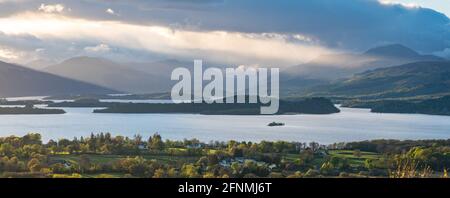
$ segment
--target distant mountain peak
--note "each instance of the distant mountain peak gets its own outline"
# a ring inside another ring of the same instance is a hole
[[[73,62],[78,63],[91,63],[102,62],[113,63],[113,62],[107,59],[99,57],[81,56],[77,56],[79,57],[73,57],[63,61],[62,63],[69,63]]]
[[[29,62],[24,65],[25,66],[29,68],[37,70],[41,70],[51,65],[53,65],[57,63],[56,61],[49,59],[36,59]]]
[[[413,50],[403,45],[399,44],[390,44],[392,45],[388,45],[376,47],[368,50],[364,53],[365,55],[378,56],[387,57],[406,58],[411,58],[420,56],[420,54]]]

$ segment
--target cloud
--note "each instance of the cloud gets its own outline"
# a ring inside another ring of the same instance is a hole
[[[17,47],[2,45],[0,42],[0,61],[8,62],[13,63],[17,63],[22,64],[30,60],[35,59],[38,57],[36,53],[41,53],[34,50],[22,48],[15,48]]]
[[[19,53],[16,52],[5,47],[0,46],[0,59],[5,60],[11,60],[18,59],[19,57]]]
[[[0,0],[0,3],[4,3],[15,2],[23,2],[27,0]]]
[[[80,42],[86,41],[95,42],[105,42],[119,47],[138,50],[145,50],[149,52],[160,53],[174,56],[189,57],[203,57],[207,58],[212,57],[220,61],[234,57],[236,62],[247,60],[255,60],[271,62],[280,62],[286,64],[292,64],[306,61],[311,59],[322,53],[330,53],[330,50],[314,45],[314,43],[310,45],[304,42],[289,42],[289,38],[295,36],[277,34],[228,32],[224,31],[193,31],[174,29],[162,26],[149,26],[132,24],[115,21],[96,21],[53,15],[34,13],[28,13],[7,18],[0,19],[0,30],[8,35],[14,35],[29,34],[41,40],[56,39]],[[109,46],[102,44],[97,46],[85,48],[85,49],[93,52],[109,49]]]
[[[47,13],[61,13],[63,12],[65,8],[64,5],[60,4],[53,4],[51,5],[41,4],[39,8],[37,9],[40,11]]]
[[[420,7],[420,5],[416,3],[404,3],[396,1],[388,0],[379,0],[380,3],[386,5],[393,6],[400,5],[406,8],[415,9],[421,8]]]
[[[449,59],[450,59],[450,48],[447,48],[441,51],[435,52],[433,53],[434,55]]]
[[[117,15],[115,11],[113,9],[109,8],[106,10],[106,14],[107,13],[111,15]]]
[[[131,0],[124,1],[116,0],[101,0],[79,1],[57,0],[64,8],[62,13],[42,11],[27,23],[20,19],[41,5],[58,5],[52,0],[43,0],[38,2],[29,0],[20,1],[9,1],[0,7],[0,19],[4,23],[0,30],[8,32],[8,36],[20,34],[28,34],[44,41],[38,47],[47,49],[49,54],[53,51],[57,54],[74,40],[77,44],[74,48],[85,54],[85,46],[95,46],[102,42],[114,47],[109,53],[123,51],[165,55],[169,57],[213,57],[217,60],[232,60],[236,62],[245,61],[250,63],[265,62],[285,64],[295,62],[300,63],[320,53],[327,53],[335,51],[364,51],[372,47],[385,44],[400,43],[423,53],[431,53],[450,48],[450,20],[444,15],[433,10],[420,7],[413,4],[400,4],[385,0],[381,2],[377,0],[285,0],[281,1],[267,0]],[[17,20],[21,23],[13,25],[6,20]],[[122,17],[111,17],[111,14],[117,14],[119,9]],[[70,6],[73,10],[65,13]],[[51,15],[58,14],[60,18]]]
[[[106,44],[100,44],[96,46],[92,46],[86,47],[83,49],[88,52],[97,53],[103,53],[108,52],[112,49]]]
[[[430,9],[423,8],[410,4],[381,3],[376,0],[316,0],[312,1],[290,0],[279,1],[265,0],[229,0],[212,3],[208,1],[196,1],[196,3],[177,3],[180,1],[142,0],[131,0],[128,4],[127,20],[136,22],[161,24],[190,29],[196,29],[212,31],[220,30],[235,32],[260,33],[271,32],[286,34],[292,34],[299,33],[303,35],[313,35],[329,47],[363,51],[371,47],[389,43],[401,43],[422,52],[429,53],[449,47],[450,34],[449,19],[443,14]]]

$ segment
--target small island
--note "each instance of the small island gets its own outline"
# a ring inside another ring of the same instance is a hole
[[[170,92],[165,92],[164,93],[160,93],[138,94],[78,94],[70,95],[72,94],[61,95],[57,95],[45,97],[44,100],[77,100],[81,98],[87,98],[103,100],[156,100],[169,100],[171,99],[170,94]]]
[[[272,122],[268,124],[269,127],[282,126],[283,126],[286,124],[284,123]]]
[[[11,106],[24,105],[24,106],[29,104],[36,105],[47,105],[53,103],[52,101],[33,100],[17,100],[11,101],[2,98],[1,100],[0,98],[0,105],[7,106]]]
[[[29,115],[36,114],[62,114],[66,113],[64,110],[60,109],[49,109],[33,108],[35,107],[31,104],[28,104],[24,107],[4,107],[0,108],[0,115],[10,115],[27,114],[31,114]]]
[[[343,103],[342,107],[359,108],[370,108],[371,112],[378,113],[395,113],[418,114],[439,115],[443,115],[450,116],[450,96],[445,96],[443,97],[426,99],[418,100],[386,100],[364,101],[350,101]]]
[[[93,113],[129,113],[133,114],[152,113],[179,113],[192,114],[215,115],[260,115],[260,108],[263,104],[257,103],[250,104],[248,103],[241,104],[237,103],[232,104],[222,103],[215,103],[211,104],[203,103],[191,103],[169,104],[132,103],[100,103],[96,106],[105,106],[108,108],[102,109],[95,109]],[[279,111],[275,114],[326,114],[339,113],[340,111],[330,100],[323,98],[308,98],[292,101],[280,100],[279,107]],[[83,105],[80,103],[70,105]],[[58,104],[54,104],[54,106],[58,106]],[[69,105],[70,103],[65,104]]]
[[[48,104],[48,107],[60,107],[79,108],[85,108],[104,107],[108,107],[113,106],[121,103],[109,102],[101,102],[99,99],[95,98],[77,98],[72,102],[64,101],[66,102],[52,103]]]

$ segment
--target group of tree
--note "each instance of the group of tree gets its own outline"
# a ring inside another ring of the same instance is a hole
[[[112,177],[112,174],[124,177],[152,177],[156,178],[171,177],[206,178],[221,177],[225,178],[232,177],[287,177],[291,178],[310,177],[394,177],[407,175],[417,177],[431,176],[431,172],[440,173],[446,173],[446,168],[450,166],[450,140],[405,141],[387,140],[379,140],[336,144],[325,146],[314,142],[308,143],[277,141],[246,142],[230,141],[226,142],[212,141],[208,143],[204,143],[196,139],[177,141],[163,139],[159,134],[155,134],[145,139],[140,135],[136,135],[132,138],[120,136],[113,136],[109,133],[100,133],[81,138],[51,140],[44,144],[40,134],[28,134],[22,137],[13,136],[0,138],[0,176],[7,177],[81,177],[85,175],[95,175],[99,177]],[[364,152],[371,152],[378,153],[382,157],[366,159],[362,164],[355,164],[352,160],[361,158]],[[337,147],[351,151],[353,158],[345,157],[328,154]],[[106,160],[97,160],[103,156]]]

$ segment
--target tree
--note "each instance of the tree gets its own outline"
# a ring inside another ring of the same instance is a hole
[[[319,149],[320,146],[319,143],[315,142],[311,142],[310,144],[309,142],[309,146],[312,151],[315,152]]]
[[[108,144],[104,144],[104,145],[100,147],[100,152],[104,154],[108,154],[111,153],[112,148],[111,150],[111,148],[112,146]]]
[[[201,167],[206,167],[208,164],[208,158],[204,156],[203,156],[201,157],[200,157],[198,161],[197,160],[196,165],[203,166]]]
[[[91,135],[89,139],[88,138],[88,142],[89,150],[92,152],[96,152],[97,146],[97,139],[96,137],[92,132]]]
[[[294,172],[296,173],[287,176],[287,178],[299,178],[303,177],[303,174],[299,171]]]
[[[170,178],[174,178],[178,177],[178,173],[179,174],[177,170],[174,168],[169,168],[167,171],[167,176]]]
[[[323,163],[320,169],[320,172],[325,175],[327,175],[331,174],[334,169],[334,167],[333,163],[329,162],[324,162],[326,163]]]
[[[57,149],[58,143],[53,140],[49,140],[49,141],[46,146],[48,149],[49,147],[49,149],[51,153],[55,153],[59,150]]]
[[[64,151],[65,151],[66,147],[70,145],[71,145],[71,144],[70,140],[66,139],[60,139],[58,142],[58,147],[59,149],[57,150]]]
[[[5,156],[11,156],[13,154],[14,150],[13,146],[11,144],[7,143],[4,143],[0,145],[0,155]]]
[[[67,171],[64,165],[60,163],[56,163],[52,165],[51,164],[51,168],[54,173],[60,173],[58,174],[65,173]]]
[[[230,149],[230,152],[231,156],[236,157],[243,157],[243,149],[236,147],[234,147]]]
[[[203,174],[203,178],[216,178],[216,177],[213,172],[207,172]]]
[[[28,145],[32,144],[41,145],[42,143],[41,139],[41,135],[36,133],[32,133],[28,134],[22,137],[22,141],[24,145]]]
[[[196,166],[192,164],[186,164],[182,166],[181,173],[183,177],[190,178],[199,178],[200,176],[199,172],[199,168]]]
[[[136,147],[137,145],[137,147],[141,145],[142,143],[142,136],[140,134],[136,134],[135,136],[134,134],[134,143]]]
[[[153,176],[153,178],[167,178],[168,175],[166,173],[164,169],[160,168],[156,170],[155,171],[155,172]]]
[[[149,138],[148,142],[148,146],[150,150],[162,150],[164,147],[164,142],[162,140],[161,136],[157,133],[155,134],[151,137]]]
[[[32,158],[28,163],[27,165],[28,169],[32,172],[39,172],[41,168],[41,164],[39,160],[35,158]]]
[[[307,149],[302,151],[301,150],[299,158],[299,162],[303,163],[302,164],[298,164],[300,165],[304,164],[312,160],[313,160],[314,156],[314,151],[313,153],[312,149]]]
[[[305,173],[304,177],[318,177],[320,174],[320,172],[314,169],[310,169]]]
[[[147,160],[146,160],[142,157],[138,156],[134,158],[127,158],[120,161],[120,165],[122,170],[126,170],[129,173],[134,176],[141,177],[152,175],[149,167],[147,164]]]
[[[219,162],[219,158],[217,154],[211,154],[207,156],[208,160],[208,165],[210,166],[217,165]]]

